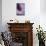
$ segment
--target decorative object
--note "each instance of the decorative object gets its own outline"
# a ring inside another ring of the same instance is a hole
[[[11,20],[9,21],[14,21],[12,20]]]
[[[23,3],[16,3],[16,15],[25,15],[25,4]]]
[[[44,32],[42,26],[41,28],[39,24],[39,28],[35,28],[37,29],[37,32],[36,37],[38,34],[39,46],[45,46],[45,37]]]
[[[30,23],[30,20],[26,20],[25,23]]]
[[[20,22],[16,19],[12,19],[8,22],[11,23],[18,23]]]

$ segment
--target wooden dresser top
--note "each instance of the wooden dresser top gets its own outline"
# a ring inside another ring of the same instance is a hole
[[[6,23],[9,25],[16,25],[14,24],[19,25],[23,25],[28,24],[33,25],[35,23]]]

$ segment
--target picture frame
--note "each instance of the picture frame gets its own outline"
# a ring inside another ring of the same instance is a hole
[[[22,15],[20,16],[25,15],[25,3],[16,3],[16,15],[19,15],[17,16]]]

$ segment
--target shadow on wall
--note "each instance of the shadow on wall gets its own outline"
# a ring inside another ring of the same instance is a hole
[[[46,14],[46,0],[40,0],[40,9],[41,13],[42,13]]]

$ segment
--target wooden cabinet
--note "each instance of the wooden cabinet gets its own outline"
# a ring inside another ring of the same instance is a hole
[[[8,29],[9,27],[9,31],[11,31],[13,39],[13,41],[20,43],[24,43],[23,44],[22,46],[33,46],[33,30],[31,29],[33,29],[32,25],[34,24],[32,23],[6,23],[9,25]]]

